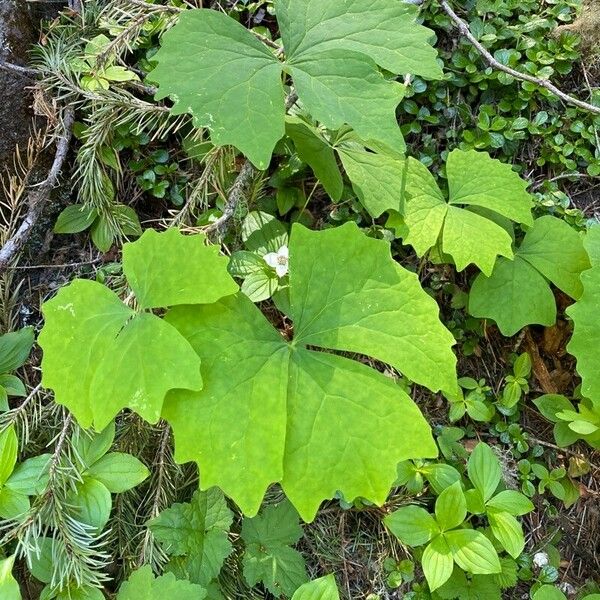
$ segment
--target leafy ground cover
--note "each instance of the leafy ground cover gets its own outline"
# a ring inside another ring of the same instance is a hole
[[[568,598],[600,598],[598,539],[600,448],[600,233],[598,199],[600,168],[600,75],[595,4],[575,0],[432,2],[300,0],[225,2],[111,0],[71,3],[42,27],[28,67],[3,66],[32,79],[38,129],[4,178],[0,262],[2,336],[0,340],[0,598],[115,600],[279,598],[297,600]],[[57,150],[47,178],[42,156]]]

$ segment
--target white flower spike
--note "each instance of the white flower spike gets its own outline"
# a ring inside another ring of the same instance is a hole
[[[288,272],[289,258],[289,251],[288,247],[284,245],[276,252],[272,252],[265,255],[264,259],[267,264],[276,271],[278,277],[281,278],[285,276]]]

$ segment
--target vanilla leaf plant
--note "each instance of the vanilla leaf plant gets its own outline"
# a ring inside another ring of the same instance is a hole
[[[45,325],[39,337],[39,343],[44,352],[42,364],[43,385],[55,392],[55,400],[70,409],[83,427],[94,426],[98,432],[104,429],[121,409],[128,407],[153,424],[159,419],[165,394],[170,389],[178,387],[201,389],[200,360],[188,342],[170,325],[151,310],[183,303],[210,303],[237,290],[237,286],[226,270],[226,259],[219,256],[217,247],[205,246],[203,236],[187,237],[173,229],[162,233],[148,229],[137,242],[124,245],[123,253],[123,271],[137,301],[138,310],[128,307],[118,296],[101,284],[93,281],[77,280],[60,290],[54,298],[44,304]]]
[[[275,52],[235,20],[220,12],[208,9],[187,10],[182,13],[177,24],[163,35],[161,48],[154,58],[159,64],[148,77],[159,85],[157,100],[170,96],[174,102],[172,114],[192,113],[196,126],[208,128],[214,145],[233,145],[246,155],[258,169],[267,169],[274,148],[285,132],[284,79],[290,77],[301,102],[316,120],[332,131],[349,124],[362,139],[380,143],[393,153],[403,152],[405,145],[394,113],[404,94],[404,86],[384,75],[383,70],[396,75],[409,73],[435,79],[442,75],[434,49],[427,43],[432,33],[416,22],[418,8],[395,0],[375,0],[367,3],[360,0],[275,0],[274,6],[282,41],[281,51]]]
[[[128,307],[112,292],[96,282],[76,280],[44,305],[46,323],[39,340],[43,350],[43,381],[82,424],[100,429],[125,407],[154,423],[161,415],[173,425],[177,460],[198,462],[203,490],[217,485],[249,515],[256,515],[267,487],[278,481],[304,520],[312,520],[321,501],[342,492],[347,499],[361,497],[382,504],[396,476],[396,466],[401,460],[436,457],[437,450],[428,424],[415,404],[399,385],[373,367],[377,361],[395,368],[412,381],[451,394],[457,388],[452,334],[439,322],[437,303],[422,290],[417,277],[393,261],[388,242],[367,237],[352,223],[338,228],[316,232],[294,224],[289,240],[288,316],[294,324],[293,338],[287,341],[244,294],[240,293],[216,247],[205,246],[202,236],[185,237],[175,229],[160,233],[148,230],[138,241],[124,246],[123,269],[135,295],[138,311]],[[152,310],[171,307],[163,318]]]
[[[510,166],[492,158],[487,153],[457,150],[450,152],[446,164],[446,173],[448,184],[448,198],[440,188],[434,177],[422,163],[412,157],[408,159],[405,187],[406,200],[402,216],[392,214],[388,223],[405,244],[412,245],[419,256],[435,248],[439,262],[453,262],[459,272],[474,263],[486,276],[491,274],[498,256],[512,259],[513,222],[529,225],[534,224],[531,212],[533,201],[526,189],[528,185]]]

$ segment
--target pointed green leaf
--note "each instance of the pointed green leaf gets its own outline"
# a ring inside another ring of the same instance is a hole
[[[550,216],[545,216],[536,220],[532,229],[528,231],[518,251],[518,255],[527,261],[562,291],[576,299],[581,296],[583,289],[580,279],[582,271],[589,269],[591,265],[580,234],[563,220]]]
[[[200,586],[184,580],[177,580],[173,574],[169,573],[157,578],[153,575],[151,566],[146,565],[131,574],[128,580],[123,583],[120,588],[117,596],[117,600],[165,600],[169,599],[186,600],[203,600],[206,596],[206,590]]]
[[[77,520],[96,529],[96,533],[100,533],[108,522],[112,506],[112,499],[109,490],[100,482],[90,477],[86,477],[82,482],[77,484],[76,488],[69,493],[67,498],[71,516]]]
[[[557,422],[561,419],[557,418],[557,413],[567,410],[575,412],[576,410],[572,403],[563,395],[553,394],[547,394],[533,400],[533,402],[545,418],[552,422]]]
[[[22,366],[27,359],[31,351],[34,341],[34,331],[33,327],[26,327],[15,332],[8,333],[0,336],[0,374],[8,373],[14,371]]]
[[[95,208],[89,208],[82,204],[74,204],[66,207],[59,215],[54,227],[54,232],[61,234],[69,234],[82,232],[90,227],[96,219],[98,214]]]
[[[582,378],[582,394],[593,402],[600,403],[600,371],[598,367],[600,342],[600,321],[598,317],[598,305],[600,293],[600,256],[595,255],[600,245],[600,226],[595,226],[589,232],[585,241],[585,246],[590,256],[593,267],[582,273],[581,278],[584,291],[577,303],[567,309],[567,314],[574,320],[574,332],[567,349],[577,360],[577,369]]]
[[[516,559],[522,552],[525,546],[525,541],[521,525],[514,516],[506,512],[492,509],[488,511],[488,517],[491,529],[494,535],[509,554]]]
[[[27,392],[24,384],[17,376],[8,374],[0,374],[0,385],[5,391],[7,396],[14,396],[23,397],[27,396]]]
[[[397,74],[411,73],[434,79],[441,78],[442,72],[436,61],[436,51],[427,43],[433,32],[416,23],[418,12],[416,7],[387,0],[375,0],[367,4],[356,1],[341,3],[331,0],[277,0],[275,6],[286,50],[292,56],[338,48],[356,51],[367,55],[383,68]]]
[[[262,171],[268,167],[275,144],[284,134],[284,94],[281,75],[281,65],[270,50],[240,24],[223,13],[205,9],[183,11],[176,26],[163,34],[161,50],[153,57],[159,63],[149,76],[160,85],[157,100],[170,96],[174,101],[173,114],[192,113],[196,127],[205,127],[210,131],[212,143],[219,146],[230,144],[242,151]]]
[[[442,532],[455,528],[462,524],[466,517],[467,511],[467,507],[465,498],[460,481],[457,481],[442,492],[436,501],[435,508],[436,519]]]
[[[289,502],[286,501],[278,505],[266,507],[257,517],[244,519],[241,534],[245,547],[243,566],[245,579],[251,587],[260,582],[276,597],[283,595],[290,597],[302,584],[308,581],[308,576],[302,555],[291,546],[298,542],[303,533],[299,523],[298,513]]]
[[[15,467],[17,459],[19,442],[13,425],[12,425],[0,433],[0,488],[9,478]]]
[[[474,449],[469,457],[468,466],[468,475],[475,488],[481,493],[484,503],[490,499],[500,483],[501,477],[501,471],[500,462],[490,446],[481,441]]]
[[[21,518],[30,509],[30,503],[27,495],[18,491],[15,491],[5,485],[0,491],[0,518],[10,520],[16,520]]]
[[[109,451],[114,441],[115,435],[115,424],[112,420],[100,433],[78,429],[75,431],[72,437],[72,443],[77,457],[82,466],[86,469],[91,466]]]
[[[345,170],[360,201],[374,219],[390,209],[403,213],[404,205],[403,193],[406,161],[380,154],[375,154],[367,151],[340,147],[338,151]]]
[[[551,326],[556,322],[556,304],[554,296],[545,278],[529,263],[517,255],[512,261],[500,258],[497,262],[492,273],[489,277],[482,273],[474,281],[469,297],[469,313],[476,317],[493,319],[504,336],[511,337],[527,325],[536,324]]]
[[[19,586],[12,574],[12,570],[14,563],[14,556],[1,560],[0,561],[0,597],[4,600],[21,600],[21,596]]]
[[[442,534],[433,540],[425,549],[421,560],[423,571],[431,592],[435,591],[447,581],[452,574],[454,564],[454,560],[448,545]]]
[[[454,559],[460,568],[470,573],[477,574],[491,574],[500,572],[501,568],[498,555],[491,542],[481,532],[470,529],[458,529],[446,533],[444,536],[452,552]]]
[[[343,191],[343,180],[335,156],[333,148],[321,138],[318,131],[307,124],[297,117],[289,116],[286,120],[286,133],[293,141],[300,158],[310,166],[327,192],[334,201],[339,201]]]
[[[520,516],[528,513],[534,510],[534,505],[525,495],[513,490],[504,490],[493,497],[487,502],[487,506],[496,510],[507,512],[515,516]]]
[[[205,492],[196,491],[190,503],[174,504],[161,512],[159,516],[149,522],[148,527],[168,555],[176,559],[177,566],[191,581],[205,586],[218,576],[224,562],[233,549],[228,537],[228,532],[233,519],[222,492],[216,488],[212,488]]]
[[[590,435],[598,431],[600,428],[596,425],[587,421],[581,420],[576,420],[569,423],[569,428],[573,431],[582,435]]]
[[[11,476],[6,483],[6,487],[15,492],[30,496],[42,494],[48,484],[48,471],[51,458],[51,454],[42,454],[37,456],[30,458],[17,465]]]
[[[429,464],[419,469],[419,472],[423,474],[435,492],[439,495],[447,488],[461,479],[460,473],[455,468],[448,464],[441,463],[439,464]]]
[[[433,516],[424,509],[417,506],[408,506],[401,508],[384,518],[384,522],[387,528],[403,543],[412,547],[416,547],[426,543],[441,533],[439,527]]]
[[[223,297],[238,292],[238,287],[227,271],[227,258],[220,255],[218,245],[207,246],[205,236],[199,235],[185,236],[178,229],[172,228],[160,233],[151,229],[146,230],[137,242],[125,244],[123,248],[123,271],[131,288],[134,292],[141,309],[158,308],[184,304],[209,304]]]
[[[473,151],[464,151],[456,149],[449,154],[446,167],[449,187],[449,203],[455,205],[469,205],[480,206],[494,211],[516,222],[528,225],[534,224],[531,212],[533,205],[533,199],[527,191],[528,183],[524,180],[508,165],[490,157],[488,153]]]
[[[482,495],[478,489],[473,488],[465,491],[464,493],[467,505],[467,509],[469,513],[477,515],[486,513],[486,504],[484,503]]]
[[[130,489],[138,485],[145,480],[149,476],[149,472],[146,466],[134,456],[125,453],[117,452],[113,452],[103,456],[86,471],[86,474],[105,485],[108,490],[112,493],[121,493]]]
[[[313,232],[294,225],[290,246],[290,315],[294,322],[294,340],[288,344],[256,308],[241,295],[224,299],[215,305],[175,307],[166,318],[192,345],[204,363],[205,391],[198,393],[175,391],[168,395],[162,415],[174,426],[177,460],[199,462],[204,487],[219,485],[248,515],[256,514],[267,486],[274,482],[282,482],[284,490],[304,519],[312,520],[321,501],[341,491],[348,500],[360,496],[382,504],[396,476],[396,465],[404,459],[434,457],[437,452],[425,420],[409,397],[393,381],[361,363],[334,354],[307,350],[306,345],[367,354],[403,369],[411,379],[426,382],[434,388],[455,386],[454,357],[450,351],[451,335],[438,323],[436,303],[421,290],[417,278],[392,262],[387,243],[367,238],[352,223],[331,231]],[[206,436],[197,436],[198,430],[215,432]]]
[[[335,580],[334,575],[327,575],[327,576],[314,580],[303,585],[298,588],[292,597],[292,600],[339,600],[339,594]]]
[[[158,420],[166,391],[173,388],[199,389],[203,383],[200,374],[200,360],[188,342],[174,329],[157,316],[147,313],[137,315],[120,301],[115,294],[100,284],[90,281],[76,280],[43,305],[45,326],[39,338],[39,342],[44,351],[42,365],[44,386],[54,390],[56,401],[70,409],[83,427],[104,428],[122,408],[129,407],[151,423]],[[157,370],[157,365],[170,366]]]
[[[283,246],[288,245],[288,233],[285,225],[269,214],[261,211],[252,211],[246,217],[242,225],[242,238],[245,243],[247,250],[254,252],[262,256],[270,252],[277,252]]]

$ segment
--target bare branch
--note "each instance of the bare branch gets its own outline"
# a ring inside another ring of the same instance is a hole
[[[224,208],[222,216],[205,228],[205,233],[211,233],[215,232],[221,235],[226,229],[228,222],[233,216],[238,206],[247,193],[250,185],[257,171],[249,160],[246,160],[239,173],[229,193],[227,201]]]
[[[32,230],[39,218],[57,181],[68,152],[75,116],[74,107],[67,107],[65,113],[62,125],[64,130],[57,142],[54,160],[46,179],[31,189],[28,195],[27,202],[29,207],[26,217],[17,231],[5,244],[0,250],[0,272],[5,271],[29,238]]]
[[[221,217],[204,229],[205,233],[212,233],[216,232],[221,236],[226,229],[228,222],[234,215],[238,205],[245,196],[248,190],[250,184],[257,171],[248,159],[246,160],[235,181],[229,193],[228,198]],[[293,92],[288,95],[285,102],[286,112],[297,102],[298,98],[297,93]]]
[[[32,78],[36,77],[40,73],[38,70],[18,65],[8,62],[0,60],[0,69],[23,76],[23,77]]]
[[[502,71],[521,81],[525,81],[546,89],[562,100],[567,103],[596,114],[600,114],[600,107],[578,99],[571,96],[563,92],[548,80],[543,79],[518,71],[503,64],[496,60],[492,55],[475,37],[470,30],[467,24],[457,15],[446,0],[441,0],[440,4],[442,8],[453,21],[462,35],[468,39],[492,68]]]

